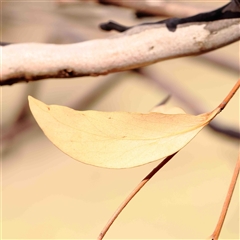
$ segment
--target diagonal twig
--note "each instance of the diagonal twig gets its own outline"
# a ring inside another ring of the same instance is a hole
[[[196,101],[193,95],[192,95],[180,86],[175,82],[172,85],[173,81],[170,78],[162,75],[161,76],[157,76],[152,73],[153,72],[146,69],[138,69],[134,71],[144,76],[151,81],[158,87],[165,90],[165,91],[169,93],[181,102],[192,110],[194,114],[200,114],[206,111],[203,106],[199,105],[199,102]],[[218,123],[216,119],[208,124],[208,128],[209,127],[213,130],[219,133],[224,134],[233,138],[240,139],[240,134],[239,130],[226,126],[222,126],[222,124]]]
[[[108,230],[111,226],[118,216],[131,200],[141,189],[161,168],[173,158],[176,153],[174,153],[166,158],[156,167],[141,181],[129,195],[122,203],[118,208],[111,218],[109,220],[102,230],[97,239],[100,240],[104,237]]]
[[[156,168],[155,168],[144,178],[130,194],[118,208],[111,218],[109,220],[102,230],[97,239],[100,240],[103,238],[111,226],[118,216],[131,200],[139,191],[156,173],[168,162],[179,152],[177,152],[165,158]],[[217,225],[216,231],[215,235],[219,234],[229,205],[233,190],[235,185],[239,170],[240,164],[240,159],[239,157],[239,162],[237,165],[235,172],[234,171],[233,183],[231,183],[229,193],[227,197],[226,203],[224,205],[223,212],[220,217],[219,223]],[[219,105],[216,109],[220,113],[226,106],[235,94],[239,88],[240,86],[240,78],[237,82],[229,92],[222,102]],[[217,238],[215,239],[212,240],[217,240]]]
[[[229,207],[234,190],[238,177],[239,172],[240,168],[240,153],[233,173],[231,182],[226,196],[225,201],[222,208],[221,214],[220,214],[218,222],[214,231],[212,235],[210,236],[211,240],[218,240],[223,224]]]

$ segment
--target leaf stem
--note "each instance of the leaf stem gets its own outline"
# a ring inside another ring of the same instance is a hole
[[[237,180],[240,168],[240,153],[239,155],[238,160],[236,164],[235,168],[230,185],[228,191],[225,201],[223,205],[222,209],[218,222],[214,231],[212,235],[210,236],[211,240],[216,240],[218,239],[224,222],[230,203],[233,193]]]
[[[97,240],[102,240],[106,233],[118,216],[130,201],[140,190],[160,169],[168,162],[170,161],[177,152],[173,154],[164,159],[161,163],[150,172],[135,188],[129,195],[122,203],[115,212],[104,227],[98,237]]]
[[[140,190],[167,162],[169,162],[176,153],[174,153],[166,158],[156,167],[140,182],[130,194],[122,203],[115,212],[104,227],[98,237],[97,240],[102,240],[105,235],[113,223],[122,211],[127,205],[131,200]],[[219,235],[226,215],[230,202],[233,192],[237,179],[239,171],[240,165],[240,156],[234,172],[233,176],[224,205],[217,225],[214,232],[211,236],[211,240],[217,240]],[[234,95],[240,86],[240,79],[239,79],[227,96],[217,108],[221,111],[222,111]]]
[[[226,97],[218,107],[220,110],[221,111],[222,111],[234,95],[237,91],[240,86],[240,78]]]

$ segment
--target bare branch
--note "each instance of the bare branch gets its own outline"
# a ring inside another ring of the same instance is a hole
[[[221,11],[228,8],[225,6],[215,11],[183,19],[171,19],[155,23],[149,23],[132,27],[128,30],[111,38],[93,40],[75,44],[63,45],[30,43],[28,44],[14,44],[3,47],[0,47],[2,54],[2,68],[1,85],[9,85],[23,81],[31,81],[49,78],[67,78],[83,76],[94,76],[132,69],[148,65],[156,62],[174,58],[205,53],[229,44],[240,39],[240,21],[239,12]]]
[[[223,224],[229,207],[234,190],[238,177],[239,172],[240,168],[240,154],[239,154],[237,163],[236,164],[232,178],[224,203],[222,209],[217,225],[212,235],[210,236],[211,240],[218,240]]]
[[[190,55],[200,54],[224,46],[240,39],[239,23],[239,19],[220,20],[217,24],[210,23],[188,25],[182,27],[174,33],[169,31],[163,24],[152,26],[140,26],[131,29],[113,38],[88,41],[76,44],[63,45],[45,44],[15,44],[4,47],[1,47],[2,55],[2,74],[1,85],[11,84],[16,82],[36,80],[46,78],[62,78],[82,76],[95,76],[112,72],[122,71],[148,65],[155,62],[168,59]]]
[[[102,230],[97,239],[98,240],[102,240],[105,235],[113,223],[117,218],[119,215],[127,205],[132,199],[144,186],[159,170],[175,156],[178,152],[175,153],[167,157],[162,161],[143,179],[142,180],[133,190],[122,203],[117,209],[113,215],[109,220]]]

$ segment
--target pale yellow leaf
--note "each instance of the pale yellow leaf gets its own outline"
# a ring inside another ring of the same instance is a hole
[[[48,138],[61,150],[73,158],[84,163],[102,167],[113,168],[128,168],[142,165],[157,160],[162,159],[178,151],[182,148],[218,113],[217,109],[212,112],[195,116],[187,114],[164,114],[157,112],[152,112],[145,114],[141,113],[123,112],[76,111],[66,107],[54,105],[47,105],[36,99],[29,97],[29,102],[31,111],[37,122]]]

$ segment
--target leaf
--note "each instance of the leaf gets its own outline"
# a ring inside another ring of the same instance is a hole
[[[217,109],[210,113],[207,113],[196,116],[187,114],[165,114],[157,112],[144,113],[120,112],[79,111],[62,106],[52,105],[48,106],[40,101],[29,96],[29,102],[31,111],[37,122],[47,137],[61,150],[73,158],[84,163],[107,168],[129,168],[145,164],[157,160],[162,159],[178,151],[182,148],[212,119],[218,114],[219,110]]]

